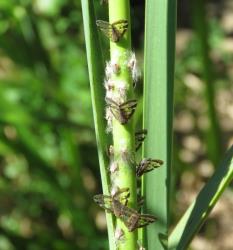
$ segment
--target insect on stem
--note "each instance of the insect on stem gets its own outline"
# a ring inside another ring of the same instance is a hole
[[[114,117],[123,125],[127,123],[129,123],[128,122],[133,114],[136,108],[137,104],[137,100],[129,100],[121,104],[116,103],[115,101],[109,98],[105,98],[108,106],[110,109]]]
[[[111,41],[116,43],[120,41],[120,40],[123,36],[127,30],[128,26],[128,21],[126,20],[119,20],[115,22],[111,23],[102,20],[98,20],[97,19],[96,24],[100,29]]]
[[[127,188],[123,189],[122,189],[118,192],[112,196],[104,195],[100,194],[94,196],[94,200],[100,207],[104,208],[107,212],[111,212],[112,213],[123,222],[130,232],[131,232],[139,228],[146,226],[151,223],[153,223],[156,219],[156,217],[152,215],[146,214],[141,214],[136,210],[132,208],[127,207],[128,197],[129,199],[129,193]],[[121,195],[124,194],[123,196]]]
[[[135,146],[136,144],[135,148],[135,151],[137,151],[141,146],[147,135],[147,130],[145,129],[138,131],[135,133]]]
[[[145,158],[137,165],[136,169],[136,173],[137,177],[141,177],[143,174],[151,171],[155,169],[156,168],[160,167],[163,163],[163,161],[158,159]]]

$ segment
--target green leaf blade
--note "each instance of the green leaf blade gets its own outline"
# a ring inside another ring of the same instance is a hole
[[[158,221],[146,229],[147,245],[146,249],[166,249],[166,245],[161,242],[159,235],[167,235],[169,222],[169,191],[171,160],[172,138],[173,95],[174,63],[175,38],[176,20],[176,1],[170,1],[148,0],[146,3],[146,22],[145,33],[144,84],[144,128],[148,130],[148,134],[144,149],[144,157],[158,158],[164,161],[164,165],[157,170],[155,170],[145,176],[144,181],[143,191],[145,198],[145,208],[146,212],[154,214],[158,217]],[[166,241],[164,236],[162,241]]]
[[[108,139],[105,131],[106,125],[104,117],[104,108],[105,110],[104,101],[104,90],[103,86],[104,74],[104,66],[103,59],[96,23],[93,1],[81,0],[84,28],[88,68],[92,103],[94,119],[96,136],[97,145],[99,160],[103,191],[104,195],[109,193],[109,181],[107,173],[108,166],[107,163],[108,162],[106,153],[106,149],[108,145]],[[114,239],[113,222],[112,214],[106,213],[107,224],[108,230],[109,240],[109,244],[110,250],[116,250],[115,242],[111,239]]]
[[[169,250],[181,250],[186,249],[193,238],[207,218],[216,203],[225,189],[232,180],[233,178],[233,145],[229,150],[224,160],[211,178],[208,182],[200,192],[196,199],[190,206],[181,219],[169,237]]]

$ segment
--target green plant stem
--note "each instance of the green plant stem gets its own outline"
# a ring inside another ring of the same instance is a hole
[[[212,63],[210,57],[210,49],[208,41],[208,24],[206,18],[205,1],[201,0],[191,0],[192,8],[193,24],[196,31],[196,34],[198,38],[199,52],[199,56],[202,64],[203,76],[205,83],[205,88],[204,92],[207,106],[207,113],[209,120],[209,126],[206,132],[207,145],[207,149],[209,157],[216,167],[219,162],[221,154],[220,132],[215,105],[214,73],[212,67]]]
[[[124,159],[124,153],[126,153],[127,157],[134,158],[134,130],[132,118],[127,125],[122,125],[115,119],[113,119],[113,137],[114,151],[115,161],[118,163],[119,169],[118,173],[114,179],[112,184],[120,188],[129,188],[130,194],[128,206],[131,207],[136,208],[136,182],[135,167],[131,161]],[[127,99],[132,99],[133,87],[132,81],[129,69],[126,67],[129,51],[131,51],[130,18],[130,5],[128,0],[109,0],[109,22],[112,23],[121,20],[127,20],[129,25],[128,26],[128,30],[120,40],[118,43],[110,42],[110,48],[111,60],[114,62],[117,56],[119,58],[118,63],[121,67],[121,71],[120,75],[116,77],[116,80],[120,80],[125,82],[127,86]],[[124,232],[124,236],[125,240],[119,242],[119,249],[130,250],[135,250],[137,242],[137,230],[134,232],[128,232],[128,230],[120,219],[116,219],[116,228],[122,228]]]

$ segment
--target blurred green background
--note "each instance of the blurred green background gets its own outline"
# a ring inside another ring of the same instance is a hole
[[[79,0],[0,0],[0,250],[47,250],[108,249],[104,211],[98,208],[92,199],[93,195],[101,192],[101,186],[91,105],[82,21],[81,4]],[[233,141],[233,4],[232,0],[216,1],[191,1],[179,0],[178,5],[178,18],[176,60],[174,138],[173,188],[177,191],[172,192],[172,222],[174,225],[211,174],[225,151]],[[199,250],[226,250],[233,249],[232,207],[233,196],[230,188],[225,194],[192,244],[190,249]],[[138,56],[140,65],[143,65],[143,14],[144,1],[132,1],[132,28],[133,46]],[[96,11],[98,19],[106,18],[107,6],[102,5],[96,0]],[[137,86],[137,94],[140,98],[143,88],[141,80]]]

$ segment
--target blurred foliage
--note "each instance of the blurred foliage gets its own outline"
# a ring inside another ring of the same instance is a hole
[[[0,0],[0,168],[0,250],[31,250],[108,249],[103,213],[92,201],[93,194],[100,192],[100,178],[95,141],[85,51],[80,1],[70,0]],[[196,171],[192,167],[206,157],[204,149],[197,153],[195,158],[189,159],[182,157],[184,148],[183,140],[185,136],[192,135],[199,139],[206,147],[202,137],[203,128],[195,122],[203,115],[199,108],[202,103],[202,91],[184,82],[191,77],[199,84],[201,77],[201,66],[196,53],[198,40],[192,35],[191,26],[190,31],[189,41],[177,55],[175,99],[175,112],[177,117],[185,113],[192,120],[192,127],[188,130],[182,129],[179,125],[175,126],[174,169],[174,185],[180,186],[181,174],[186,171]],[[225,52],[220,51],[214,58],[216,89],[222,89],[231,90],[230,81],[227,70],[232,60],[232,56]],[[133,27],[133,43],[139,56],[142,52],[143,30],[143,23],[138,21],[143,19],[142,3],[134,0],[132,13]],[[211,18],[209,23],[210,27],[210,44],[212,50],[217,50],[225,35],[216,18]],[[103,16],[107,6],[101,6],[96,2],[98,16]],[[197,109],[193,105],[192,100],[197,101]],[[227,141],[222,145],[226,147]]]
[[[0,250],[23,249],[33,250],[56,249],[106,249],[107,242],[101,231],[97,231],[93,218],[96,208],[92,202],[92,195],[99,177],[94,133],[84,46],[81,9],[79,1],[65,1],[61,0],[45,1],[11,1],[5,0],[0,2],[0,103],[1,107],[0,116],[0,159],[1,163],[0,194]]]

